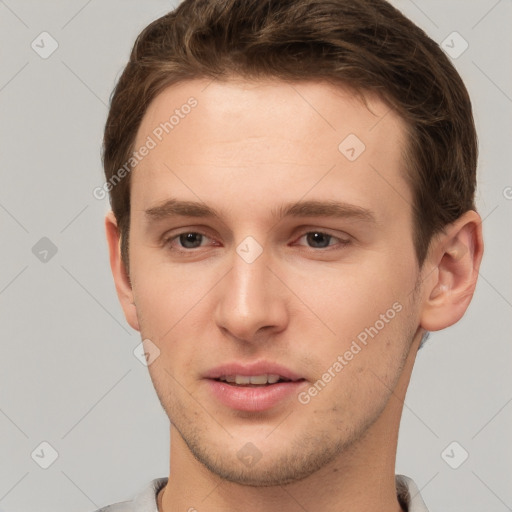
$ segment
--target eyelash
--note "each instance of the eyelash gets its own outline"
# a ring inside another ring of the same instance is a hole
[[[314,251],[320,251],[325,252],[328,250],[333,250],[340,249],[350,244],[350,240],[346,240],[324,231],[316,230],[305,231],[297,240],[299,240],[310,234],[319,234],[330,237],[329,242],[332,240],[337,240],[338,244],[328,245],[325,247],[317,248],[308,246],[307,249]],[[199,249],[204,246],[200,246],[195,248],[182,248],[174,249],[170,247],[172,242],[179,239],[180,236],[189,234],[200,235],[207,238],[211,238],[206,233],[199,231],[183,231],[173,235],[164,239],[163,242],[164,246],[168,246],[175,252],[192,254],[197,249]]]

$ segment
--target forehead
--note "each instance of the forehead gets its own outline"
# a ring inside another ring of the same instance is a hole
[[[145,145],[151,148],[132,171],[132,203],[138,209],[148,208],[179,190],[188,199],[226,200],[226,194],[230,194],[230,203],[242,195],[249,202],[272,189],[274,198],[294,200],[314,186],[314,191],[333,196],[341,194],[363,203],[382,202],[387,196],[390,202],[411,202],[410,192],[403,178],[403,152],[405,145],[405,126],[400,117],[375,95],[365,95],[365,101],[349,89],[320,81],[289,83],[277,80],[254,81],[232,80],[222,82],[196,79],[170,86],[157,96],[149,106],[137,133],[135,151]]]
[[[234,137],[261,136],[273,131],[278,133],[283,126],[287,126],[286,138],[300,138],[317,133],[323,137],[331,135],[335,140],[347,130],[351,130],[367,141],[377,141],[382,129],[372,133],[385,116],[387,128],[394,127],[397,131],[396,136],[401,138],[402,121],[378,95],[367,92],[359,93],[341,85],[336,85],[323,81],[309,81],[290,83],[275,79],[252,81],[234,78],[226,81],[199,79],[181,82],[167,88],[155,97],[148,107],[137,134],[137,142],[142,143],[145,136],[158,130],[160,125],[167,122],[171,125],[164,130],[163,137],[171,133],[177,141],[183,129],[177,129],[186,117],[187,125],[207,129],[209,138],[216,137],[219,142],[225,142]],[[216,126],[222,126],[223,130],[210,130]],[[291,117],[282,117],[286,113]]]

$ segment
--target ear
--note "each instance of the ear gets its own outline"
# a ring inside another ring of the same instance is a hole
[[[111,269],[118,297],[127,321],[132,328],[138,331],[140,330],[133,294],[131,283],[121,258],[120,241],[120,234],[118,228],[116,219],[112,211],[109,211],[105,218],[105,223],[106,235],[109,251]]]
[[[482,222],[480,216],[472,210],[465,213],[453,223],[447,226],[441,234],[433,238],[427,259],[423,267],[424,271],[428,273],[424,278],[424,300],[420,324],[426,331],[434,331],[443,329],[457,322],[464,314],[471,300],[474,293],[483,252]]]

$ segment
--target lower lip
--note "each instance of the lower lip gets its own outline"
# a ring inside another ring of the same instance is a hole
[[[256,412],[268,410],[277,405],[284,400],[293,396],[297,396],[299,389],[305,385],[305,381],[282,382],[259,387],[241,386],[234,386],[222,381],[207,379],[211,391],[216,398],[226,406],[236,410]]]

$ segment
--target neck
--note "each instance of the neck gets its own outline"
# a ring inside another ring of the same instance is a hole
[[[331,462],[310,476],[299,481],[283,485],[264,487],[251,487],[228,481],[213,473],[193,457],[179,433],[171,426],[171,449],[169,481],[158,497],[159,512],[174,512],[180,510],[203,512],[222,512],[239,510],[242,503],[245,512],[290,512],[300,510],[321,510],[325,512],[362,512],[379,511],[402,512],[397,496],[395,482],[395,462],[399,425],[404,400],[419,342],[418,335],[413,344],[399,380],[385,408],[375,423],[368,428],[365,435]]]

